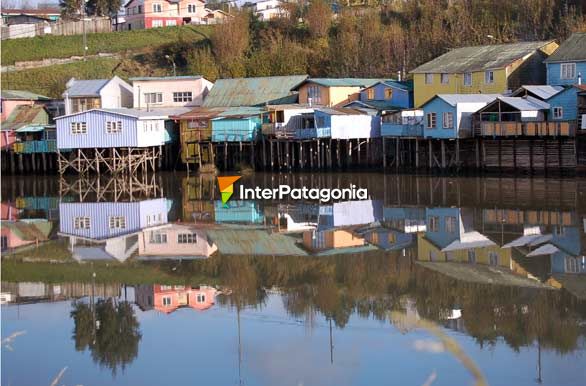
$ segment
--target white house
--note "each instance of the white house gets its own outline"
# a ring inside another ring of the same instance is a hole
[[[288,13],[282,6],[283,2],[278,0],[259,0],[255,1],[247,2],[244,5],[245,8],[249,8],[252,12],[256,14],[260,20],[264,21],[272,19],[278,17],[284,16]]]
[[[205,98],[213,86],[213,83],[198,75],[193,76],[153,77],[141,77],[129,78],[133,83],[134,98],[133,107],[136,109],[146,109],[164,107],[190,107],[201,106]]]
[[[66,115],[80,112],[95,108],[125,108],[132,107],[133,99],[133,89],[129,84],[117,76],[109,79],[78,80],[72,77],[66,84],[66,90],[62,95],[65,102],[65,113]]]

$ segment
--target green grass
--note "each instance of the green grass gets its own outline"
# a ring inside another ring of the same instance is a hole
[[[76,262],[55,264],[49,263],[25,263],[13,260],[3,260],[1,268],[2,280],[8,282],[36,282],[53,283],[76,282],[91,282],[93,273],[96,273],[96,282],[103,283],[148,284],[164,283],[169,284],[199,284],[203,283],[214,284],[212,279],[196,275],[183,275],[179,272],[173,272],[168,265],[163,264],[159,265],[128,261],[124,263],[89,263],[81,264]]]
[[[186,41],[195,41],[204,39],[208,37],[212,27],[208,26],[180,26],[178,27],[171,27],[117,32],[88,34],[87,38],[88,54],[107,53],[113,53],[146,48],[155,48],[161,45],[175,42],[180,38]],[[54,36],[48,35],[41,37],[27,38],[6,40],[2,42],[1,59],[3,65],[13,64],[17,61],[26,61],[41,60],[47,58],[64,58],[83,55],[83,35],[61,36]]]

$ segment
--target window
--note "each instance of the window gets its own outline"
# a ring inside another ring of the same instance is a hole
[[[375,98],[375,92],[374,88],[371,88],[367,89],[367,99],[370,100],[374,100]]]
[[[172,286],[168,285],[161,285],[160,287],[161,291],[167,291],[172,289]]]
[[[90,218],[88,217],[74,217],[73,222],[74,228],[77,229],[90,229]]]
[[[441,83],[444,84],[449,84],[449,74],[443,73],[441,75]]]
[[[159,3],[154,3],[153,6],[153,13],[161,13],[162,11],[162,5]],[[154,25],[154,22],[153,23]]]
[[[563,117],[563,108],[558,106],[557,107],[553,107],[553,118],[556,119],[562,119]]]
[[[187,126],[190,129],[203,129],[208,127],[208,122],[205,120],[190,120],[192,121],[188,121]]]
[[[144,95],[145,103],[150,104],[158,104],[162,103],[162,93],[158,92],[153,92],[155,93],[145,93]]]
[[[490,252],[489,253],[489,257],[490,265],[494,266],[498,265],[498,255],[496,252],[492,251]]]
[[[485,84],[490,84],[494,83],[494,72],[492,71],[485,71]]]
[[[109,228],[112,229],[125,229],[126,225],[125,218],[124,216],[110,216],[109,219]]]
[[[279,123],[284,123],[285,121],[284,115],[284,111],[282,110],[278,110],[280,111],[276,111],[276,122]]]
[[[71,134],[86,134],[87,132],[87,126],[86,122],[71,122]]]
[[[456,231],[457,225],[457,221],[456,217],[452,216],[449,216],[445,218],[446,231],[449,233],[455,233]]]
[[[560,75],[561,79],[574,79],[576,76],[576,64],[574,63],[562,63],[560,67],[561,74]]]
[[[1,251],[5,251],[8,247],[8,240],[7,236],[1,236]]]
[[[476,262],[476,253],[474,249],[469,249],[468,252],[468,262],[472,264],[475,264]]]
[[[311,102],[317,104],[321,104],[321,90],[320,86],[316,85],[310,85],[308,88],[308,99],[311,99]]]
[[[197,8],[195,4],[188,4],[188,13],[195,13],[197,12]]]
[[[176,26],[176,20],[167,20],[166,22],[166,26]]]
[[[465,73],[464,76],[464,85],[467,86],[471,86],[472,84],[472,73]]]
[[[153,20],[152,23],[152,27],[154,28],[163,27],[163,20]]]
[[[580,271],[579,263],[578,259],[570,256],[566,256],[568,257],[565,257],[565,272],[568,273],[579,273]]]
[[[443,128],[446,129],[450,129],[454,127],[453,120],[453,113],[451,112],[444,112],[443,115]]]
[[[439,231],[439,217],[435,216],[430,216],[429,219],[429,229],[431,232],[435,232]]]
[[[138,14],[142,14],[142,5],[138,5],[137,10],[138,8]]]
[[[437,116],[436,118],[436,113],[428,113],[426,116],[427,128],[430,129],[435,129],[436,127],[436,122]]]
[[[162,297],[162,302],[163,306],[171,306],[172,302],[172,298],[169,296],[166,296]]]
[[[425,84],[432,84],[433,82],[433,74],[431,73],[426,73],[425,76]]]
[[[101,100],[99,97],[91,98],[85,98],[71,98],[72,113],[80,112],[101,107]]]
[[[118,133],[122,131],[122,122],[120,121],[107,121],[106,124],[106,132],[110,134],[114,133]]]
[[[149,242],[152,244],[166,244],[167,242],[167,234],[164,232],[150,232],[150,238]]]
[[[384,89],[384,96],[386,100],[391,99],[392,99],[393,95],[393,89],[389,87]]]
[[[196,298],[196,302],[199,303],[205,303],[206,299],[206,298],[205,294],[198,294]]]
[[[193,100],[192,93],[193,92],[174,92],[173,95],[173,101],[178,103],[179,102],[190,102]]]
[[[177,242],[180,244],[192,244],[197,242],[197,235],[194,233],[181,233],[183,234],[178,234]]]
[[[318,128],[324,128],[325,126],[325,117],[321,116],[319,116],[315,118],[315,126]]]

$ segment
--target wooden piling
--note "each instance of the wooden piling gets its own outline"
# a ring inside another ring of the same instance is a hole
[[[383,168],[385,171],[387,167],[387,163],[386,146],[386,138],[384,137],[382,137],[382,146],[383,164]]]

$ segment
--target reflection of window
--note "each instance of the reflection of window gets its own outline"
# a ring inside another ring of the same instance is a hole
[[[206,294],[198,294],[196,299],[197,303],[205,303],[206,298],[205,295]]]
[[[163,27],[163,20],[153,20],[152,23],[152,27],[154,28]]]
[[[164,296],[162,299],[163,306],[170,306],[172,304],[172,300],[170,296]]]
[[[188,4],[188,13],[195,13],[197,12],[197,8],[195,4]]]
[[[471,249],[469,250],[468,251],[468,262],[472,264],[476,263],[476,254],[475,250]]]
[[[152,244],[166,244],[167,242],[167,234],[164,232],[159,232],[153,231],[155,232],[150,232],[150,238],[149,242]]]
[[[486,84],[490,84],[494,83],[494,72],[492,71],[485,71],[485,82]]]
[[[1,236],[0,241],[1,239],[1,250],[3,251],[7,249],[8,247],[8,241],[7,236]]]
[[[177,242],[180,244],[192,244],[197,242],[197,235],[194,233],[182,233],[177,236],[178,237]]]
[[[158,13],[162,12],[162,5],[159,3],[154,3],[153,6],[153,13]]]
[[[564,118],[563,117],[563,108],[561,107],[553,107],[553,118],[558,119]]]
[[[317,116],[315,120],[315,126],[318,128],[324,128],[325,126],[325,118],[322,116]]]
[[[176,290],[183,290],[185,287],[186,286],[180,285],[175,285],[174,288]]]
[[[163,291],[171,290],[172,288],[172,286],[168,285],[161,285],[160,288]]]
[[[207,128],[208,126],[208,124],[206,120],[192,120],[188,122],[187,125],[189,129],[196,129]]]
[[[193,99],[192,92],[174,92],[173,95],[173,101],[176,102],[191,102]]]
[[[446,231],[450,233],[455,233],[456,231],[457,225],[457,221],[456,217],[452,216],[449,216],[445,218],[446,227]]]
[[[310,85],[308,88],[308,99],[311,98],[311,102],[315,104],[321,104],[321,90],[320,86],[316,85]]]
[[[74,228],[77,229],[90,229],[90,218],[88,217],[74,217]]]
[[[276,112],[276,122],[279,123],[284,123],[285,119],[284,118],[284,111],[281,110]]]
[[[124,216],[110,216],[109,219],[109,228],[112,229],[123,229],[126,227],[125,218]]]
[[[393,95],[393,89],[389,87],[387,88],[385,88],[384,92],[385,98],[386,100],[391,99],[392,99]]]
[[[371,88],[367,89],[367,99],[370,100],[374,100],[375,98],[375,92],[374,88]]]
[[[496,252],[492,251],[490,252],[489,253],[489,257],[490,265],[494,266],[498,265],[498,259],[499,261],[498,255]]]
[[[565,259],[565,272],[568,273],[579,273],[580,270],[579,263],[578,259],[573,257],[567,256]]]
[[[430,223],[428,224],[430,232],[437,232],[439,229],[439,217],[437,216],[430,216],[428,222]]]
[[[449,261],[454,261],[456,256],[454,252],[455,251],[450,251],[446,252],[446,260]]]
[[[166,26],[176,26],[176,20],[167,20],[166,22]]]

